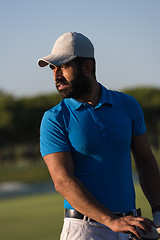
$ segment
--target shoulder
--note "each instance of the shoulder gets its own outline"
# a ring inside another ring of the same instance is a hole
[[[63,99],[59,104],[50,109],[45,112],[42,118],[41,125],[42,127],[42,125],[46,127],[46,126],[50,127],[54,125],[55,126],[65,128],[66,121],[70,118],[71,110],[73,108],[71,108],[69,99]]]
[[[41,129],[46,128],[52,128],[53,126],[54,124],[54,126],[63,125],[63,104],[61,101],[59,104],[50,109],[45,112],[42,118],[41,123]]]
[[[137,100],[133,97],[132,96],[120,91],[117,91],[109,90],[110,94],[112,95],[113,99],[118,100],[127,101],[125,100],[134,101]]]
[[[109,90],[113,100],[113,104],[114,103],[118,105],[122,105],[121,104],[124,106],[129,107],[139,107],[140,105],[136,99],[130,95],[127,94],[123,92],[117,91]]]
[[[62,100],[59,104],[48,110],[44,113],[43,118],[44,119],[57,119],[57,120],[63,117],[64,113],[65,113],[66,105],[64,100]]]

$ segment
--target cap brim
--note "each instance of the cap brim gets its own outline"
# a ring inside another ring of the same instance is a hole
[[[40,67],[44,67],[48,65],[49,64],[51,64],[57,66],[67,63],[71,61],[77,57],[78,56],[71,55],[73,56],[62,55],[64,56],[56,56],[51,54],[38,60],[38,64]]]

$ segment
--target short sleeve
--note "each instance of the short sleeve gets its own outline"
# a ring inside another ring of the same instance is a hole
[[[58,119],[57,118],[57,117],[53,112],[49,111],[47,111],[44,115],[41,122],[40,133],[40,149],[42,157],[49,154],[57,152],[68,151],[70,151],[70,148],[68,140],[67,135],[63,126],[63,122]]]
[[[143,111],[140,105],[137,101],[137,100],[134,99],[134,102],[132,110],[133,110],[132,112],[133,116],[132,129],[132,134],[136,136],[138,136],[144,134],[146,131],[146,127],[144,117]]]

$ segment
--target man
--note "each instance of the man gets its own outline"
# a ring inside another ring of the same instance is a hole
[[[109,239],[129,239],[130,235],[139,238],[143,235],[148,236],[153,234],[153,226],[160,227],[160,174],[154,157],[151,151],[146,133],[146,129],[144,121],[143,113],[140,106],[134,98],[125,94],[108,90],[96,81],[95,70],[94,47],[90,40],[82,34],[74,32],[68,32],[58,38],[53,47],[51,54],[43,58],[38,60],[39,67],[49,66],[53,70],[56,87],[63,99],[61,103],[46,112],[42,120],[40,141],[41,147],[41,153],[52,177],[56,189],[64,198],[65,215],[64,224],[61,236],[61,240],[73,240],[77,239],[86,240],[92,239],[96,240]],[[153,210],[154,223],[149,219],[141,217],[139,211],[135,207],[135,194],[133,184],[131,168],[131,147],[133,153],[142,188]]]

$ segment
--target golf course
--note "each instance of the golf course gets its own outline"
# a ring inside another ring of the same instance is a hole
[[[58,240],[63,222],[63,198],[59,194],[55,193],[50,193],[52,194],[47,194],[30,196],[13,198],[0,200],[0,239],[3,240]],[[147,217],[152,218],[149,205],[142,192],[139,185],[136,182],[135,186],[137,197],[136,201],[137,203],[137,207],[141,207],[143,216]]]
[[[0,139],[1,143],[0,152],[0,184],[17,183],[23,184],[28,188],[27,184],[42,183],[44,189],[43,182],[51,180],[47,169],[40,156],[39,145],[39,133],[40,123],[43,115],[46,110],[54,106],[60,102],[60,97],[56,94],[50,94],[18,98],[1,91],[0,96],[1,103],[0,106],[1,115],[0,124]],[[0,240],[58,240],[61,230],[63,222],[63,216],[64,212],[63,207],[63,198],[58,194],[54,192],[41,192],[31,195],[9,197],[4,197],[0,198]],[[136,98],[141,105],[143,109],[150,142],[160,168],[160,88],[144,88],[126,89],[124,92]],[[137,208],[141,207],[143,216],[152,218],[150,207],[141,190],[137,180],[135,183]],[[135,166],[133,163],[133,173],[135,170]]]

